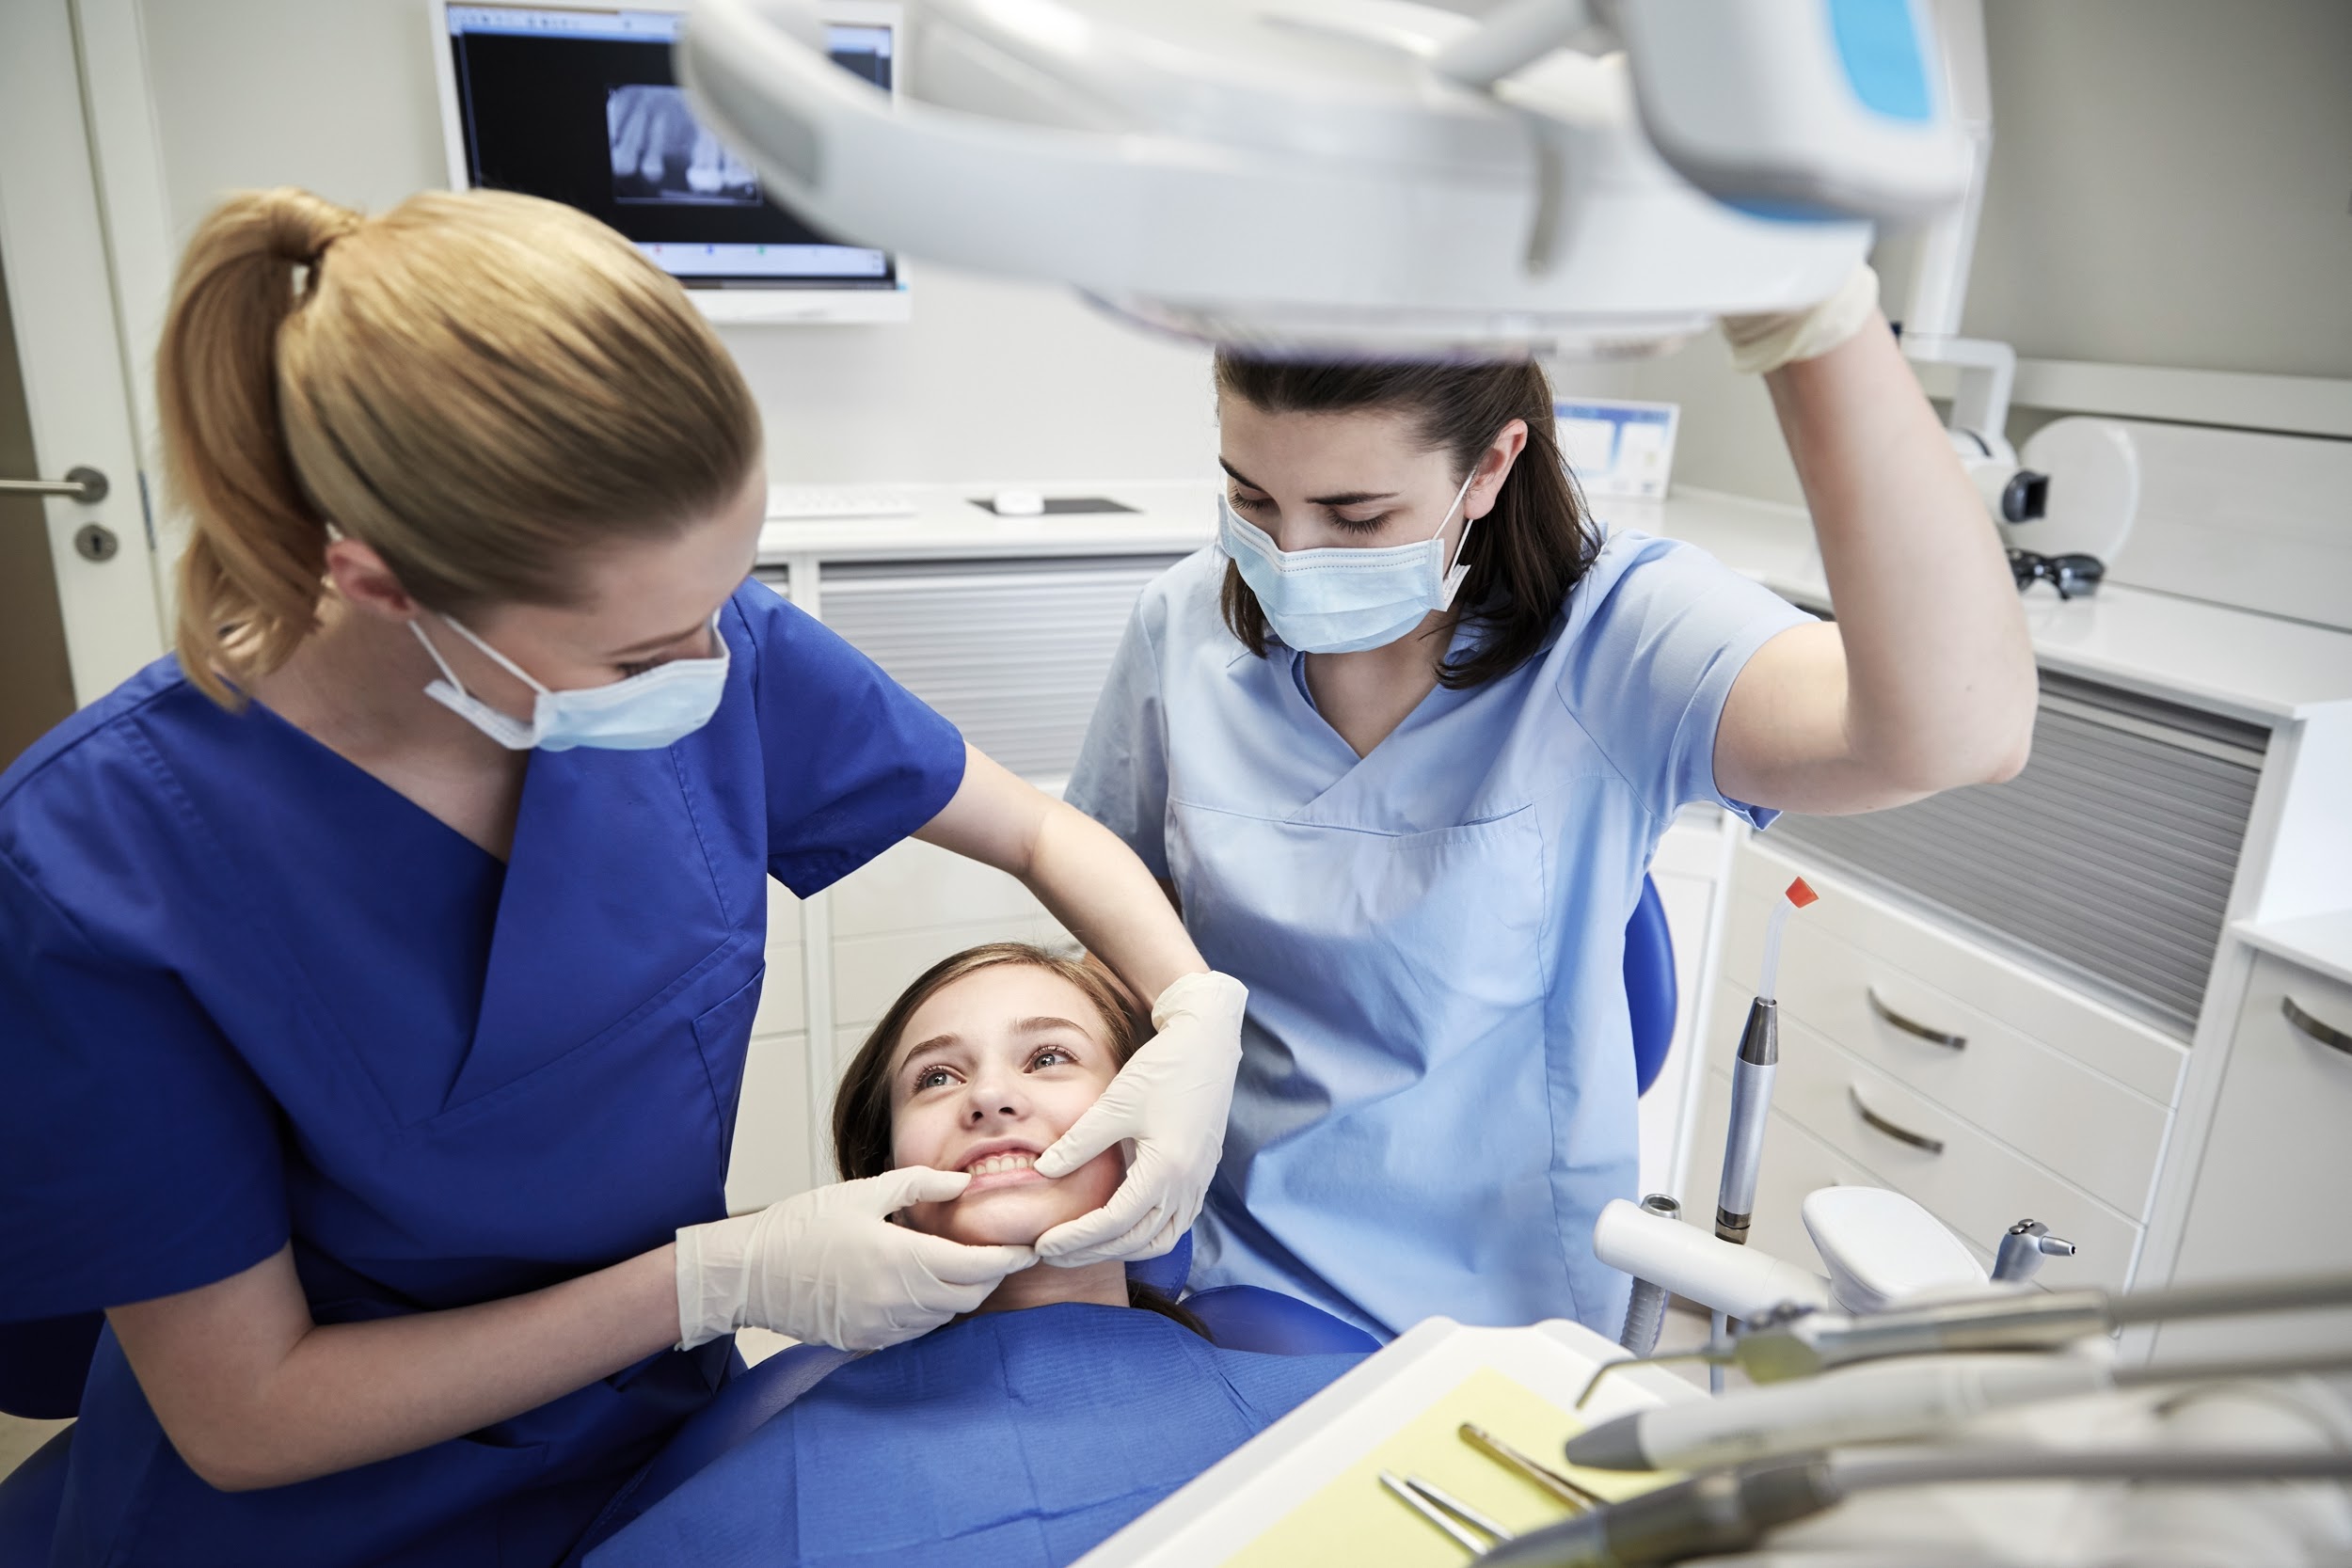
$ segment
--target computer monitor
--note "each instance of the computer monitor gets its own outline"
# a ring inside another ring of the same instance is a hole
[[[685,20],[677,9],[619,8],[558,3],[470,5],[434,0],[432,8],[450,178],[453,187],[512,190],[563,201],[611,224],[682,283],[713,320],[729,322],[888,321],[907,318],[909,295],[894,255],[825,235],[766,194],[752,168],[695,121],[673,71],[673,44]],[[902,7],[879,0],[832,0],[821,7],[834,60],[886,90],[893,87]]]

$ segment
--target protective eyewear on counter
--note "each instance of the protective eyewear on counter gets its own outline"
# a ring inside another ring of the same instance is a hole
[[[2052,557],[2012,547],[2007,551],[2015,584],[2021,592],[2039,580],[2048,580],[2062,599],[2093,593],[2104,578],[2105,566],[2097,558],[2085,554],[2065,554]]]

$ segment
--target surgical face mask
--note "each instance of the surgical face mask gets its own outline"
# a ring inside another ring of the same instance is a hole
[[[715,611],[709,623],[714,657],[675,660],[605,686],[560,690],[549,689],[455,620],[443,616],[441,622],[536,692],[532,721],[517,721],[468,692],[420,626],[413,619],[408,625],[444,677],[426,686],[424,692],[507,749],[563,751],[581,747],[615,750],[663,749],[707,723],[721,702],[730,662]]]
[[[1388,547],[1323,547],[1284,553],[1264,531],[1236,514],[1227,497],[1221,497],[1220,542],[1258,600],[1269,626],[1286,645],[1304,653],[1339,654],[1381,647],[1408,633],[1432,611],[1449,609],[1469,570],[1460,561],[1470,525],[1467,519],[1450,568],[1442,549],[1445,528],[1467,494],[1473,468],[1429,540]]]

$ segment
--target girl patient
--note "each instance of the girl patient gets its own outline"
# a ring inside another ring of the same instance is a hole
[[[1126,1280],[1121,1264],[1064,1269],[1041,1264],[1009,1276],[977,1312],[922,1338],[841,1365],[754,1433],[587,1557],[592,1568],[689,1561],[718,1564],[1060,1564],[1072,1561],[1355,1364],[1357,1355],[1267,1356],[1216,1348],[1182,1308]],[[834,1106],[834,1159],[845,1180],[914,1164],[975,1173],[958,1199],[906,1210],[898,1223],[961,1243],[1026,1244],[1056,1225],[1103,1205],[1123,1175],[1116,1151],[1056,1181],[1038,1176],[1032,1162],[1096,1101],[1137,1041],[1120,995],[1091,969],[1025,944],[997,942],[950,957],[917,979],[884,1016],[850,1063]]]

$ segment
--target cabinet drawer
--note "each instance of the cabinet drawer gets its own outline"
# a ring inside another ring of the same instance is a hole
[[[2135,1220],[2144,1218],[2170,1115],[2169,1107],[1838,935],[1814,917],[1843,897],[1842,888],[1792,920],[1786,935],[1778,985],[1782,1019],[1801,1022],[1947,1109],[2050,1168]],[[1744,890],[1731,906],[1725,993],[1744,1003],[1753,991],[1771,902]],[[1713,1040],[1714,1055],[1727,1068],[1737,1030]]]
[[[1752,997],[1769,907],[1793,877],[1803,874],[1822,897],[1791,922],[1782,971],[1781,991],[1817,977],[1792,971],[1792,956],[1818,935],[1834,939],[1861,958],[1861,971],[1828,975],[1832,984],[1881,983],[1883,999],[1906,1012],[1891,990],[1908,987],[1919,1006],[1959,1004],[2026,1040],[2037,1042],[2165,1107],[2174,1104],[2187,1054],[2185,1047],[2102,1002],[2071,990],[1962,938],[1948,926],[1924,919],[1836,874],[1817,871],[1752,841],[1741,844],[1734,867],[1734,896],[1725,941],[1725,977]],[[1911,1037],[1921,1052],[1942,1049]],[[1846,1002],[1867,1008],[1867,993]]]
[[[1840,1155],[1775,1110],[1768,1119],[1749,1243],[1775,1258],[1820,1274],[1827,1274],[1802,1223],[1801,1208],[1804,1198],[1812,1192],[1832,1185],[1883,1185],[1859,1165]],[[1709,1071],[1695,1134],[1693,1167],[1683,1201],[1684,1218],[1712,1231],[1728,1116],[1731,1085],[1722,1073]]]
[[[1981,1253],[1992,1249],[2006,1227],[2024,1217],[2040,1219],[2080,1249],[2075,1259],[2050,1260],[2037,1277],[2053,1288],[2074,1283],[2120,1288],[2130,1276],[2140,1234],[2138,1226],[2085,1192],[1794,1020],[1783,1018],[1773,1108],[1886,1186],[1913,1197]],[[1717,1029],[1735,1028],[1743,1008],[1735,998],[1718,1004]],[[1905,1132],[1941,1147],[1931,1149],[1904,1140]]]
[[[2265,956],[2257,959],[2235,1028],[2172,1276],[2179,1282],[2352,1270],[2352,1227],[2344,1207],[2352,1189],[2352,1055],[2313,1034],[2352,1035],[2352,988]],[[2352,1344],[2352,1324],[2340,1311],[2260,1319],[2263,1343],[2286,1353]],[[2156,1352],[2163,1360],[2222,1354],[2246,1340],[2243,1322],[2168,1324],[2159,1331]],[[2301,1026],[2286,1013],[2289,1002],[2309,1023]]]

